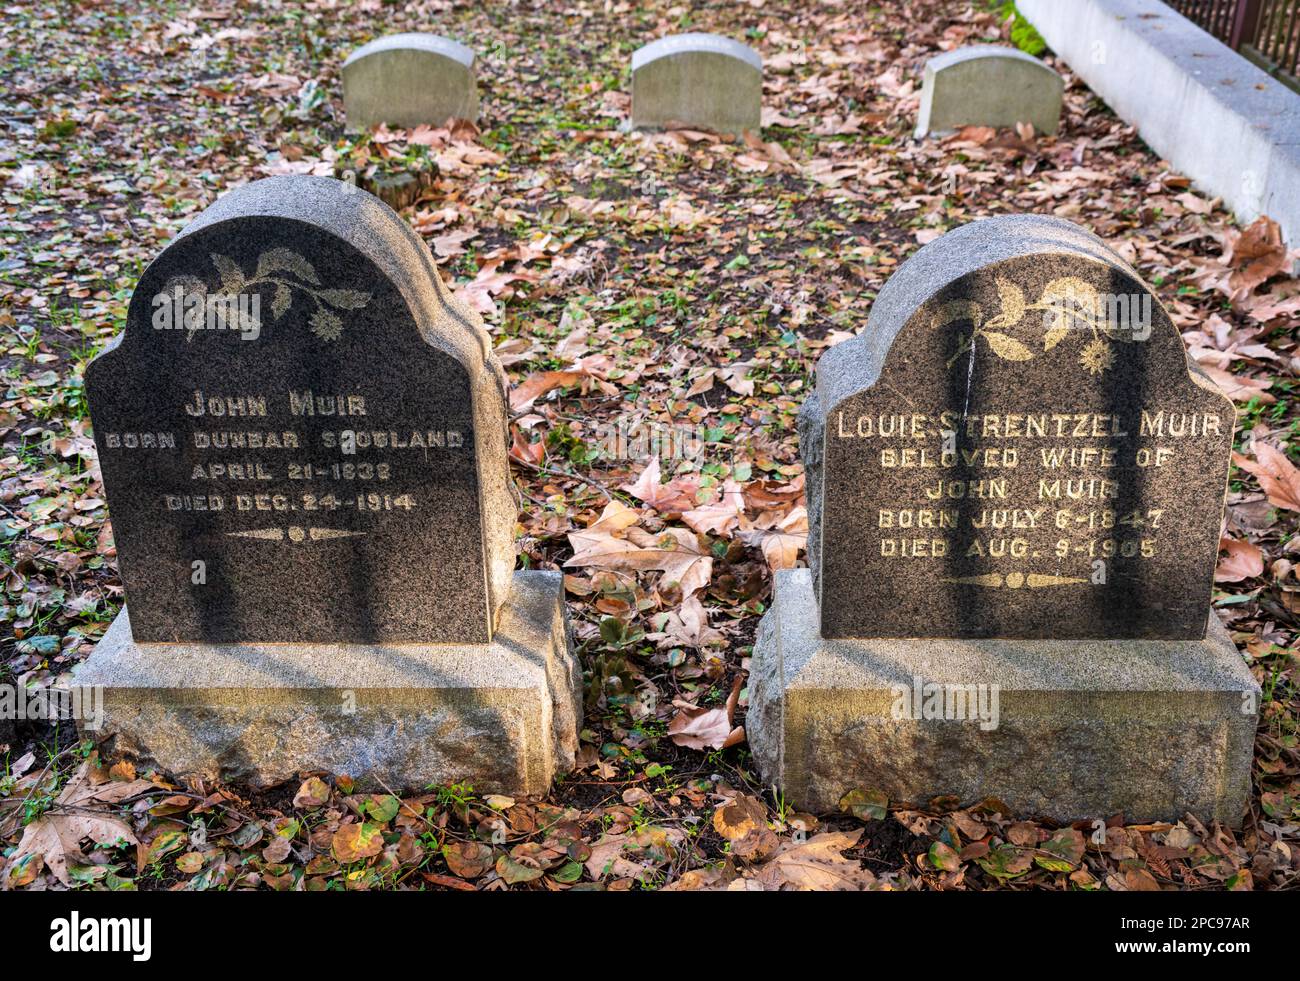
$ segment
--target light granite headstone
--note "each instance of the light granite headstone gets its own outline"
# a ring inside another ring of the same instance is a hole
[[[420,125],[441,126],[453,117],[477,121],[479,111],[473,50],[464,45],[434,33],[398,33],[374,40],[352,52],[342,67],[346,121],[349,130],[364,131],[380,123],[402,128],[413,128]]]
[[[650,129],[683,126],[741,135],[748,130],[757,134],[761,126],[762,62],[755,50],[729,38],[707,33],[690,33],[662,38],[635,50],[632,59],[632,127]]]
[[[804,807],[826,808],[855,786],[884,790],[893,798],[922,803],[933,796],[998,797],[1017,811],[1070,820],[1124,813],[1131,818],[1177,818],[1187,811],[1236,822],[1245,811],[1258,689],[1209,605],[1234,423],[1231,402],[1187,359],[1179,332],[1138,274],[1099,239],[1061,219],[1025,215],[983,219],[950,232],[905,262],[879,293],[862,334],[829,350],[818,363],[816,388],[800,412],[800,446],[808,477],[809,569],[777,574],[775,602],[759,630],[747,728],[760,766]],[[985,698],[954,717],[920,710],[933,693]],[[970,720],[977,706],[993,717]]]
[[[922,97],[915,135],[919,138],[931,133],[951,131],[967,125],[1009,127],[1021,123],[1032,124],[1039,133],[1051,135],[1058,131],[1062,106],[1063,81],[1057,73],[1037,59],[1015,48],[996,46],[971,46],[944,53],[929,60],[924,71]]]
[[[305,768],[375,774],[406,786],[471,776],[486,785],[540,788],[573,757],[576,671],[567,643],[558,575],[514,572],[515,509],[507,462],[505,378],[477,315],[450,296],[420,238],[383,202],[341,181],[279,176],[235,189],[203,212],[146,268],[131,299],[125,332],[88,367],[86,387],[127,604],[77,679],[106,687],[109,723],[124,748],[177,773],[221,773],[269,783]]]

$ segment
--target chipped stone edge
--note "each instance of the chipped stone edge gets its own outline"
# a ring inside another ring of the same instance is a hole
[[[417,720],[437,710],[457,712],[495,706],[537,723],[541,732],[505,734],[519,743],[511,755],[523,765],[513,769],[507,761],[476,788],[509,793],[546,793],[553,779],[574,766],[583,709],[581,668],[573,648],[564,604],[562,575],[550,571],[515,572],[513,588],[492,643],[470,645],[242,644],[137,644],[130,635],[129,610],[124,608],[74,678],[71,687],[103,687],[104,728],[97,731],[78,721],[83,733],[97,739],[111,733],[115,750],[176,775],[246,780],[260,786],[285,781],[304,771],[321,770],[380,780],[396,789],[459,780],[463,774],[435,768],[414,775],[401,761],[422,757],[430,739],[417,729],[403,746],[392,730],[346,733],[353,757],[344,759],[336,746],[319,746],[314,754],[290,760],[279,746],[270,748],[261,764],[253,762],[258,747],[204,745],[199,731],[212,712],[336,713],[346,694],[383,716]],[[193,737],[180,746],[158,737],[164,719],[174,733],[177,719],[188,720]],[[358,772],[356,759],[391,760],[389,772]],[[245,769],[232,775],[223,759],[251,761]],[[455,756],[456,745],[441,745],[430,756]],[[331,725],[345,729],[347,724],[332,717]]]
[[[1005,724],[1009,708],[1026,720],[1054,715],[1090,724],[1122,726],[1126,718],[1177,730],[1189,719],[1218,721],[1226,734],[1217,779],[1204,781],[1194,814],[1238,827],[1248,808],[1251,790],[1250,772],[1261,691],[1225,629],[1211,611],[1205,641],[1109,641],[877,639],[825,640],[820,636],[819,617],[807,568],[776,572],[773,603],[761,621],[753,652],[746,731],[763,779],[780,787],[796,805],[818,812],[836,810],[840,795],[853,787],[875,787],[870,754],[892,755],[879,747],[895,739],[900,755],[913,750],[913,740],[924,726],[954,724],[916,721],[889,736],[894,685],[919,675],[927,681],[1000,685]],[[825,716],[827,697],[851,706],[854,718],[885,723],[863,750],[861,771],[843,774],[841,787],[831,792],[810,777],[811,766],[822,754],[792,702]],[[1146,814],[1128,808],[1121,792],[1111,800],[1096,800],[1086,813],[1047,810],[1035,815],[1065,822],[1124,812],[1129,820],[1182,820],[1178,807]],[[1031,789],[988,781],[976,797],[999,797],[1014,807]],[[1143,755],[1115,769],[1118,774],[1160,758],[1167,748],[1156,739],[1144,744]],[[914,787],[915,804],[954,792],[951,786]],[[994,754],[999,730],[986,734]],[[1097,764],[1091,757],[1074,761],[1079,768]],[[1255,714],[1241,709],[1252,698]],[[1172,800],[1187,788],[1170,788]]]

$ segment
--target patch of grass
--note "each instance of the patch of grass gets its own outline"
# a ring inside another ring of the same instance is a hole
[[[1018,49],[1038,58],[1047,50],[1047,44],[1034,27],[1018,10],[1014,0],[994,0],[990,4],[990,9],[996,10],[1002,19],[1014,18],[1011,28],[1011,39]]]

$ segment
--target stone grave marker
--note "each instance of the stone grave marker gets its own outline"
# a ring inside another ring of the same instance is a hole
[[[441,126],[451,118],[477,119],[479,110],[475,71],[475,54],[468,46],[435,34],[414,32],[381,37],[360,47],[347,58],[342,68],[346,122],[349,130],[364,131],[380,123],[407,129],[420,125]]]
[[[665,37],[635,50],[632,60],[632,128],[652,129],[678,125],[740,135],[747,130],[757,134],[761,128],[762,59],[753,49],[730,38],[707,33],[690,33]]]
[[[1234,418],[1230,403],[1206,377],[1189,372],[1181,338],[1150,291],[1088,238],[1062,223],[1033,216],[969,224],[898,272],[871,311],[871,338],[832,348],[818,367],[818,393],[804,405],[802,439],[825,448],[811,564],[823,606],[824,636],[1200,639],[1215,565]],[[1044,247],[990,261],[1011,239]],[[858,604],[864,581],[889,614]]]
[[[915,135],[919,138],[931,133],[951,131],[968,125],[1009,127],[1021,122],[1032,124],[1039,133],[1051,135],[1058,131],[1062,106],[1063,81],[1058,74],[1038,59],[1014,48],[995,46],[970,46],[941,54],[929,60],[924,71],[922,97]]]
[[[340,181],[280,176],[234,189],[202,213],[146,268],[131,299],[125,331],[87,370],[87,391],[127,604],[77,679],[106,687],[108,720],[125,747],[175,772],[229,772],[268,783],[301,769],[372,770],[405,786],[474,774],[486,785],[542,787],[573,756],[576,670],[568,650],[558,575],[514,572],[514,509],[507,464],[505,380],[479,320],[443,287],[426,246],[398,216],[374,197]]]
[[[920,803],[936,795],[997,796],[1018,810],[1074,820],[1123,812],[1130,818],[1176,818],[1186,811],[1237,822],[1247,804],[1257,688],[1209,605],[1234,423],[1233,405],[1188,360],[1175,325],[1138,275],[1101,241],[1060,218],[1009,216],[973,222],[927,245],[899,268],[875,301],[865,331],[824,354],[800,418],[800,445],[808,476],[809,569],[778,574],[775,602],[759,633],[748,727],[759,763],[804,807],[832,807],[856,785]],[[1000,716],[987,727],[911,710],[925,702],[898,697],[929,684],[941,695],[1000,698]]]

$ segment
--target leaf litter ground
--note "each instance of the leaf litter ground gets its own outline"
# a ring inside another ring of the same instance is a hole
[[[1296,633],[1300,623],[1296,380],[1300,287],[1275,225],[1265,218],[1245,228],[1154,154],[1068,70],[1064,127],[1057,138],[972,127],[940,142],[910,139],[924,61],[963,43],[1009,43],[1009,26],[979,4],[809,4],[754,1],[699,9],[662,3],[211,4],[38,4],[6,9],[0,176],[5,222],[0,258],[0,576],[0,683],[40,689],[67,677],[111,622],[123,598],[82,388],[85,364],[121,328],[132,287],[149,258],[226,187],[273,173],[311,173],[373,182],[395,174],[421,174],[417,197],[401,209],[460,293],[484,315],[512,381],[512,465],[521,500],[520,548],[527,566],[563,569],[587,684],[580,766],[543,799],[509,799],[459,785],[359,794],[348,774],[313,774],[271,790],[172,781],[79,741],[68,726],[0,723],[0,840],[5,888],[236,889],[1162,889],[1293,889],[1300,871],[1300,802]],[[1103,839],[1089,826],[1057,828],[992,801],[901,806],[866,786],[847,795],[838,814],[802,815],[757,777],[744,741],[746,663],[774,570],[801,562],[807,518],[793,421],[822,350],[862,329],[874,296],[900,261],[947,229],[981,216],[1024,211],[1060,215],[1090,227],[1120,251],[1159,292],[1197,361],[1238,404],[1239,427],[1215,604],[1265,691],[1250,816],[1240,833],[1194,820],[1137,827],[1114,814]],[[718,31],[755,45],[766,61],[762,136],[735,143],[699,131],[625,134],[629,53],[651,37],[689,30]],[[484,111],[480,124],[343,136],[338,70],[345,53],[380,32],[435,28],[478,51]]]

